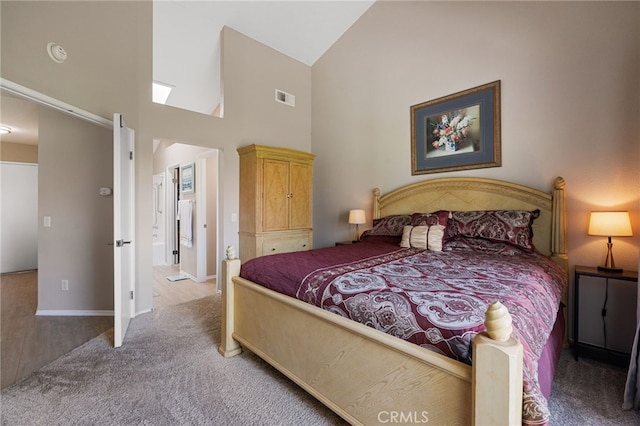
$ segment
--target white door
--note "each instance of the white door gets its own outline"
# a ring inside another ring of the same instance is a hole
[[[219,155],[218,150],[211,150],[197,155],[198,164],[196,168],[197,180],[196,187],[200,189],[196,192],[197,224],[197,260],[196,264],[197,274],[196,278],[197,282],[205,282],[208,277],[216,274],[215,266],[221,262],[217,259],[218,249],[217,232],[218,210],[218,193],[219,184],[218,167]]]
[[[196,169],[196,184],[199,189],[196,193],[196,206],[197,212],[196,216],[197,220],[196,227],[196,280],[198,282],[205,282],[207,279],[207,177],[207,160],[200,155],[197,156],[198,161]]]
[[[121,115],[116,113],[113,120],[114,132],[114,178],[113,191],[114,221],[114,348],[122,345],[129,323],[134,311],[134,246],[132,238],[134,234],[134,162],[133,157],[135,132],[127,127]]]

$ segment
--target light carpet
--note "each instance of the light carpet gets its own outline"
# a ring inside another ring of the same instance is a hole
[[[625,369],[586,358],[581,358],[577,363],[568,349],[562,352],[552,387],[552,392],[548,402],[551,415],[550,425],[575,426],[591,426],[640,425],[640,411],[623,411],[622,406],[627,370]]]
[[[170,306],[133,319],[123,346],[114,350],[111,345],[112,336],[107,332],[44,367],[21,381],[3,390],[0,405],[2,426],[71,425],[340,425],[346,423],[296,385],[249,351],[225,360],[217,351],[220,335],[220,296],[216,295],[175,306]],[[550,399],[551,425],[640,425],[640,412],[621,410],[626,370],[586,359],[575,362],[568,351],[564,351],[561,358]]]
[[[115,350],[112,346],[112,331],[97,337],[51,363],[19,382],[3,390],[1,401],[2,424],[11,426],[64,425],[321,425],[345,424],[339,417],[259,358],[247,352],[225,360],[217,351],[220,335],[220,296],[216,295],[142,315],[132,320],[123,346]]]

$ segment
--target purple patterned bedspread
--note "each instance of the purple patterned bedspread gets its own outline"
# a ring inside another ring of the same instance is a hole
[[[524,350],[524,371],[523,424],[546,424],[549,420],[547,402],[538,383],[538,360],[552,330],[567,278],[561,268],[548,258],[537,253],[512,255],[487,254],[463,250],[432,252],[415,249],[403,249],[392,243],[373,244],[365,241],[354,245],[262,257],[248,262],[242,267],[242,277],[408,341],[466,363],[471,364],[471,343],[476,333],[484,330],[484,314],[489,304],[499,301],[507,307],[513,318],[514,337],[522,342]],[[283,284],[290,281],[287,289]]]

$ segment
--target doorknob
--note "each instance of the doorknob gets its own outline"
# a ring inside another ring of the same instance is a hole
[[[123,247],[123,245],[127,244],[131,244],[131,241],[117,240],[116,241],[116,247]]]

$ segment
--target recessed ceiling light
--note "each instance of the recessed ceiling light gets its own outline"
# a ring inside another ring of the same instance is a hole
[[[165,83],[161,83],[153,80],[152,87],[153,87],[152,94],[152,99],[154,103],[165,104],[168,98],[170,93],[174,86],[169,85]]]
[[[7,126],[1,125],[0,126],[0,134],[7,134],[11,133],[11,128]]]

